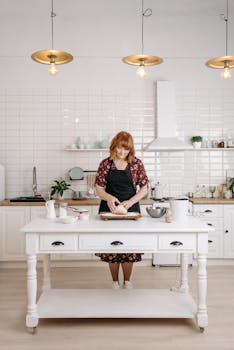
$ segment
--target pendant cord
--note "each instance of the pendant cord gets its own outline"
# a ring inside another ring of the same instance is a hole
[[[52,39],[51,37],[52,45],[52,51],[54,48],[54,25],[53,21],[55,16],[57,15],[54,13],[53,0],[51,0],[51,29]]]
[[[147,8],[144,12],[144,0],[142,0],[142,10],[141,8],[142,13],[141,17],[142,17],[141,36],[141,53],[143,56],[144,52],[144,17],[150,17],[152,14],[152,10],[151,8]]]
[[[142,0],[142,8],[141,12],[142,16],[141,15],[142,19],[142,28],[141,33],[142,31],[141,35],[142,33],[141,40],[141,53],[143,56],[144,48],[144,0]]]
[[[226,14],[225,18],[226,30],[226,55],[227,57],[228,49],[228,0],[225,2],[227,3],[226,6]]]

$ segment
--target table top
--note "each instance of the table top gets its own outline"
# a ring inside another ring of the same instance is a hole
[[[188,215],[183,222],[178,222],[174,221],[171,223],[166,223],[164,218],[157,219],[142,215],[144,216],[137,220],[112,220],[104,221],[97,215],[95,216],[91,216],[89,220],[83,221],[78,220],[76,223],[70,224],[65,224],[61,223],[56,219],[52,220],[44,218],[39,218],[35,219],[21,228],[21,232],[28,233],[122,233],[165,233],[203,233],[215,230],[199,219]]]

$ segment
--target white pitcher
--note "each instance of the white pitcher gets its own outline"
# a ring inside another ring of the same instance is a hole
[[[47,211],[47,213],[46,218],[50,219],[54,219],[56,218],[55,205],[54,207],[55,200],[50,200],[45,203],[45,204]]]

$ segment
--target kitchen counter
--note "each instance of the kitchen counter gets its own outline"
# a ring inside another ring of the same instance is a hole
[[[234,204],[234,198],[230,199],[221,199],[217,198],[211,199],[213,198],[192,198],[188,200],[194,204]]]
[[[55,204],[59,204],[61,202],[69,203],[67,204],[70,206],[95,206],[99,205],[100,201],[100,199],[96,198],[92,199],[75,200],[71,199],[57,200]],[[5,201],[0,201],[0,206],[44,206],[45,204],[45,202],[11,202],[8,200],[3,200]],[[142,205],[150,205],[154,202],[152,200],[148,199],[144,199],[140,201],[141,206]]]

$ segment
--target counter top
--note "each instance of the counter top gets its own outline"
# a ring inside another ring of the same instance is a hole
[[[30,233],[49,233],[47,232],[56,233],[62,232],[71,233],[118,233],[122,232],[133,233],[165,233],[175,233],[177,232],[184,233],[210,232],[215,230],[199,219],[192,217],[187,217],[187,219],[182,222],[178,222],[174,221],[169,224],[165,222],[164,218],[156,219],[143,215],[139,220],[112,220],[104,221],[97,215],[95,216],[91,216],[90,220],[86,221],[81,221],[71,224],[64,224],[54,220],[45,219],[39,218],[32,221],[26,225],[21,229],[21,232]]]
[[[60,202],[64,202],[68,203],[69,206],[95,206],[99,205],[100,201],[100,199],[96,198],[92,199],[84,199],[80,200],[66,199],[60,201],[58,200],[57,199],[55,204],[59,204]],[[11,202],[8,200],[3,200],[5,201],[0,201],[0,206],[44,206],[45,204],[45,202]],[[141,206],[142,205],[150,205],[154,202],[152,200],[148,199],[144,199],[140,201]]]
[[[191,198],[188,200],[194,204],[234,204],[234,198],[230,199],[225,199],[213,198],[215,199],[209,198]]]

